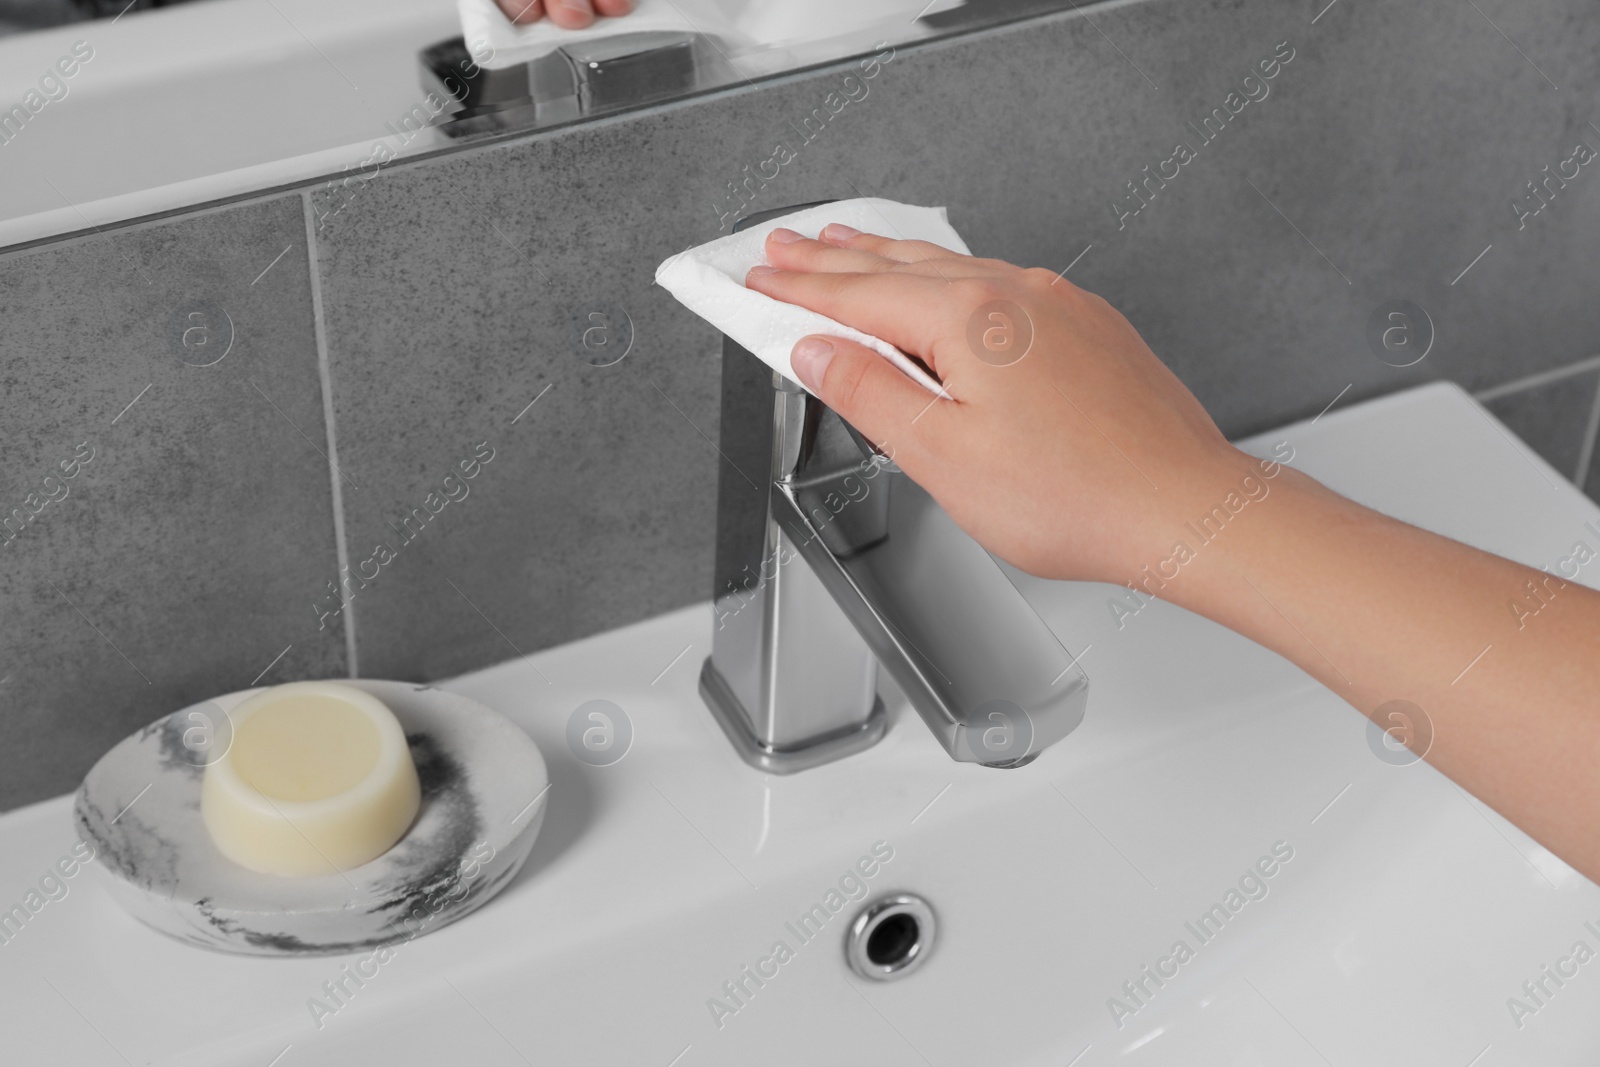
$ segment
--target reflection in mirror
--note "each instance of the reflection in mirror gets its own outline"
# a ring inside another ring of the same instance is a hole
[[[632,15],[598,20],[584,30],[562,30],[547,19],[515,26],[496,0],[40,0],[0,0],[0,167],[6,194],[0,201],[0,247],[358,170],[367,175],[395,161],[589,119],[855,56],[870,64],[882,50],[1070,5],[1071,0],[732,0],[638,0]]]

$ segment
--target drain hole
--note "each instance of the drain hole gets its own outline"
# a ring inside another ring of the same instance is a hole
[[[882,981],[897,979],[908,975],[924,963],[932,949],[936,933],[934,913],[926,901],[912,894],[896,893],[879,899],[865,906],[853,921],[847,934],[845,946],[846,958],[851,969],[864,978]]]
[[[867,938],[866,956],[872,963],[882,967],[898,967],[916,950],[920,932],[918,923],[909,913],[898,913],[881,921]]]

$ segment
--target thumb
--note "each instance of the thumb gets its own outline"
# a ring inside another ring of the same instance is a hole
[[[791,364],[798,379],[824,403],[881,448],[889,451],[911,438],[913,422],[933,404],[945,404],[899,370],[877,352],[854,341],[835,336],[809,335],[797,342],[791,354]]]

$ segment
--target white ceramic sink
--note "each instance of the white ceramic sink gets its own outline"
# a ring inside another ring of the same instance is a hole
[[[317,1029],[307,1002],[361,957],[267,960],[213,955],[164,938],[125,917],[86,871],[0,950],[0,1059],[7,1063],[251,1065],[435,1064],[848,1065],[1421,1065],[1589,1064],[1600,1045],[1600,961],[1561,964],[1579,940],[1600,951],[1600,891],[1424,764],[1394,766],[1370,747],[1366,720],[1284,660],[1192,615],[1155,603],[1117,629],[1103,587],[1019,581],[1092,678],[1085,724],[1027,768],[1005,772],[952,763],[895,692],[889,737],[868,753],[788,778],[765,778],[740,762],[694,691],[712,624],[703,605],[447,683],[515,718],[545,751],[553,781],[548,822],[527,866],[506,893],[460,923],[406,945]],[[1253,440],[1257,452],[1289,440],[1300,468],[1380,509],[1537,566],[1555,563],[1580,540],[1600,545],[1600,513],[1456,388],[1435,384]],[[911,977],[881,985],[852,975],[840,950],[853,902],[805,944],[788,928],[880,841],[893,850],[867,887],[916,891],[935,907],[941,928],[931,959]],[[73,842],[66,797],[0,817],[0,908],[17,901]],[[625,709],[636,734],[626,757],[606,767],[581,763],[566,745],[567,718],[580,703],[600,697]],[[781,941],[793,955],[720,1027],[707,1003]],[[1206,944],[1190,928],[1276,846],[1282,861]],[[1548,965],[1577,971],[1518,1026],[1507,1004]],[[1138,1006],[1123,990],[1182,940],[1193,953],[1164,984]],[[1115,1023],[1110,997],[1139,1010]]]

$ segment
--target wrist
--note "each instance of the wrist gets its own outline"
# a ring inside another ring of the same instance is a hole
[[[1230,626],[1256,613],[1260,601],[1251,584],[1272,583],[1272,575],[1284,567],[1293,567],[1296,553],[1307,548],[1307,538],[1354,520],[1363,510],[1282,461],[1292,457],[1292,449],[1282,448],[1281,458],[1257,458],[1229,446],[1187,475],[1182,503],[1172,508],[1163,524],[1169,534],[1160,551],[1141,563],[1129,581],[1139,593],[1161,598]]]

